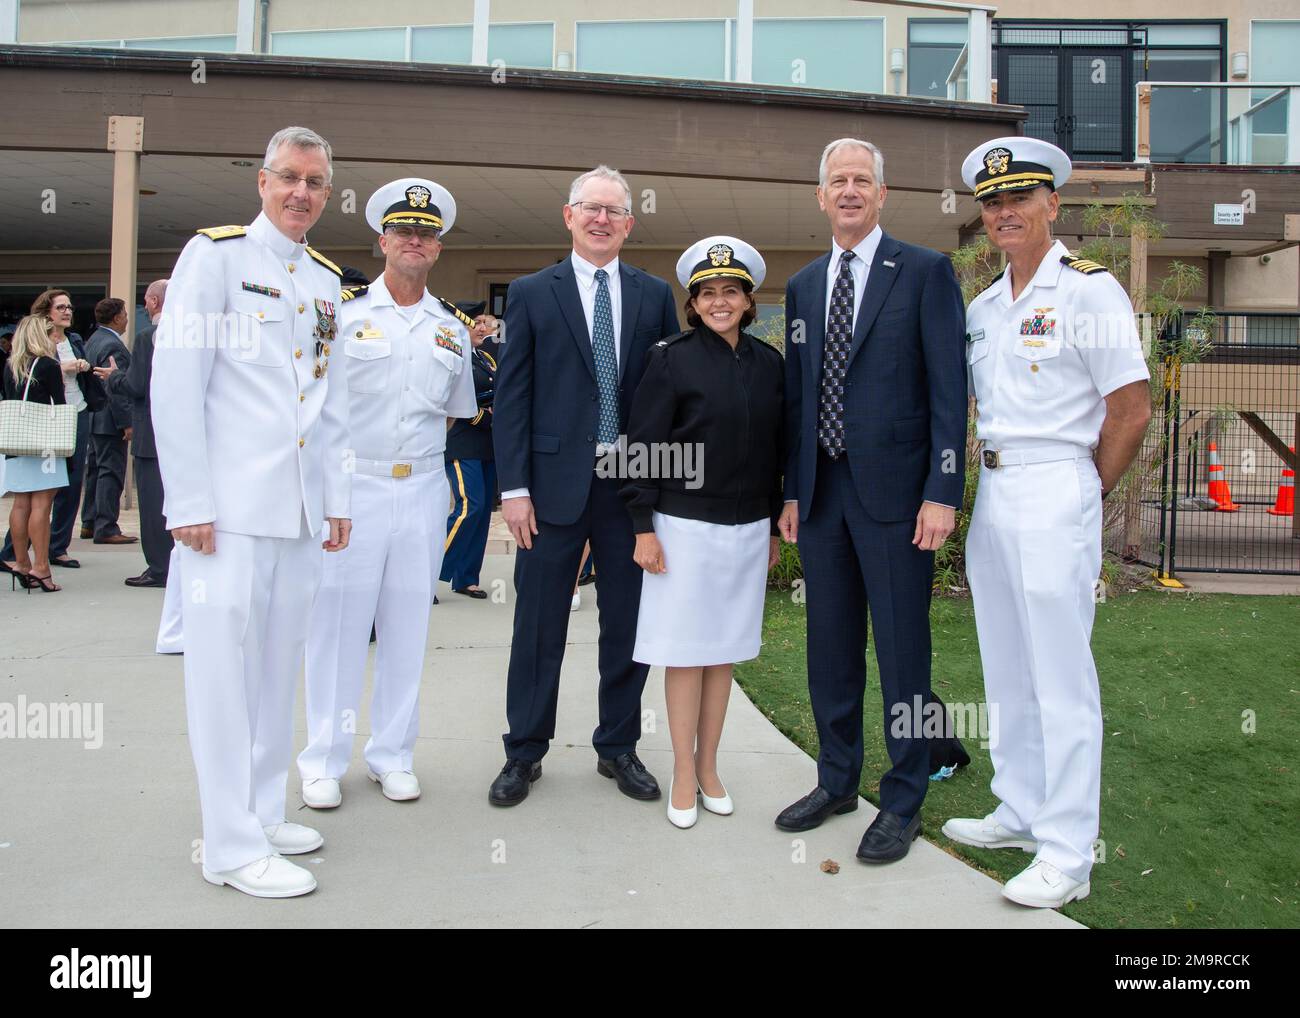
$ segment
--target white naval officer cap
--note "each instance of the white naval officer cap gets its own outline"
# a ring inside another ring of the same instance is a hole
[[[996,194],[1044,185],[1056,191],[1067,182],[1071,173],[1071,163],[1064,151],[1051,143],[1034,138],[1019,136],[1006,136],[984,142],[970,153],[963,162],[962,171],[963,180],[979,201]]]
[[[366,207],[366,222],[380,235],[390,226],[423,227],[437,229],[440,237],[450,230],[456,218],[456,203],[450,192],[435,182],[422,178],[403,178],[381,186],[370,198]]]
[[[678,260],[676,269],[678,279],[683,288],[690,291],[699,283],[711,278],[734,278],[748,283],[750,289],[758,289],[765,278],[766,268],[764,260],[756,249],[744,241],[734,237],[719,235],[700,240],[685,251]]]

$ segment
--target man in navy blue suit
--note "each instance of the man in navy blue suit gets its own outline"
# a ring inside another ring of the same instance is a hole
[[[869,863],[901,859],[920,832],[920,813],[928,782],[928,747],[917,708],[930,698],[931,643],[928,616],[935,551],[951,533],[962,496],[967,407],[963,301],[950,259],[940,253],[897,241],[882,231],[878,221],[885,199],[883,158],[876,146],[855,139],[839,139],[822,152],[817,197],[834,233],[832,249],[793,276],[787,287],[786,401],[789,448],[781,529],[786,540],[798,542],[805,575],[809,690],[819,735],[818,787],[781,813],[775,824],[785,831],[804,831],[820,825],[830,815],[855,811],[863,756],[863,701],[869,608],[883,693],[885,738],[892,766],[880,781],[881,810],[862,838],[857,857]]]
[[[669,284],[620,262],[619,253],[633,225],[629,185],[618,172],[603,165],[575,179],[562,214],[574,246],[570,258],[511,283],[507,296],[504,338],[497,376],[493,431],[503,516],[516,542],[516,604],[507,691],[506,764],[490,788],[489,802],[510,807],[526,798],[554,734],[558,690],[573,587],[586,541],[590,541],[597,579],[599,611],[599,724],[593,736],[599,773],[615,779],[620,790],[635,799],[657,799],[661,790],[635,753],[640,733],[640,698],[649,668],[632,661],[642,576],[633,558],[635,542],[631,520],[618,492],[621,479],[596,472],[598,457],[626,432],[628,414],[649,346],[680,330]]]

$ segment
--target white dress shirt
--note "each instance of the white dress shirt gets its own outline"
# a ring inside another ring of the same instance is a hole
[[[874,258],[882,237],[881,227],[877,224],[865,238],[852,248],[856,257],[849,263],[854,287],[853,319],[854,327],[865,289],[871,264]],[[828,320],[835,283],[840,271],[840,261],[845,250],[833,238],[831,257],[827,267],[827,277],[825,311],[823,322]]]

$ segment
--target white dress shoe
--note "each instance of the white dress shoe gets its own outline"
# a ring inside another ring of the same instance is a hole
[[[734,803],[724,786],[723,796],[717,797],[712,797],[703,792],[702,787],[697,786],[702,805],[708,811],[717,815],[724,816],[731,815],[734,811]]]
[[[419,799],[421,792],[418,780],[413,773],[406,771],[389,771],[380,776],[372,772],[368,772],[369,779],[381,785],[384,796],[394,801],[403,801]]]
[[[324,778],[304,780],[302,786],[302,800],[306,806],[316,809],[329,809],[338,807],[341,803],[341,790],[339,780]]]
[[[694,826],[698,818],[698,808],[693,802],[689,809],[683,810],[674,808],[672,801],[672,785],[670,781],[670,794],[667,801],[667,817],[672,824],[681,829],[687,829]]]
[[[994,849],[1003,848],[1018,848],[1027,853],[1034,854],[1037,850],[1037,845],[1033,838],[1013,831],[994,821],[992,814],[982,819],[968,818],[956,818],[948,820],[942,827],[942,833],[951,840],[971,846]]]
[[[280,855],[305,854],[323,846],[323,838],[318,831],[306,826],[288,822],[269,826],[263,828],[268,840]]]
[[[1072,880],[1049,862],[1036,857],[1031,865],[1004,885],[1001,893],[1008,899],[1024,906],[1040,908],[1059,908],[1072,901],[1085,899],[1090,893],[1090,882]]]
[[[579,611],[581,606],[581,595],[580,591],[575,591],[572,596],[571,600],[570,611],[573,612]]]
[[[252,896],[267,898],[285,898],[306,894],[316,889],[317,881],[310,872],[277,855],[271,855],[231,871],[216,873],[203,868],[202,875],[205,880],[218,886],[227,885]]]

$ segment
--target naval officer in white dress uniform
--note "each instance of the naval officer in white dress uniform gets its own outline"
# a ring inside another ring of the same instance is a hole
[[[151,389],[157,447],[165,486],[165,516],[179,548],[188,731],[197,772],[203,823],[202,870],[205,879],[261,897],[290,897],[314,890],[315,877],[281,856],[314,851],[323,841],[311,828],[285,822],[287,770],[292,756],[292,710],[311,606],[321,573],[321,549],[345,549],[350,532],[346,380],[334,343],[341,277],[338,268],[305,244],[306,232],[318,221],[330,193],[331,151],[325,139],[305,128],[286,128],[272,137],[258,181],[263,211],[250,226],[206,229],[186,245],[176,265],[158,330]]]
[[[477,411],[472,369],[471,320],[426,290],[428,275],[442,250],[440,238],[454,223],[457,208],[450,193],[432,181],[410,177],[380,187],[367,203],[366,216],[385,254],[386,270],[374,283],[345,292],[340,329],[341,352],[347,363],[350,427],[355,454],[352,494],[354,541],[344,553],[326,557],[323,580],[314,606],[308,643],[306,696],[309,743],[298,758],[304,804],[329,809],[341,804],[340,782],[350,762],[373,621],[377,638],[374,688],[369,717],[371,735],[363,751],[370,778],[394,801],[417,799],[421,790],[413,769],[413,751],[418,732],[418,700],[433,590],[441,569],[450,492],[444,462],[448,417],[473,417]]]
[[[992,244],[1007,256],[1007,268],[967,309],[968,362],[978,411],[977,436],[983,442],[982,466],[966,551],[987,699],[997,710],[998,728],[990,742],[996,810],[986,818],[949,819],[942,831],[955,841],[986,848],[1016,848],[1035,855],[1031,865],[1004,885],[1003,896],[1028,907],[1058,907],[1087,896],[1099,821],[1102,721],[1098,682],[1090,644],[1101,558],[1101,501],[1123,476],[1141,444],[1150,413],[1149,378],[1128,295],[1102,265],[1074,257],[1050,232],[1060,204],[1056,191],[1070,176],[1069,158],[1056,146],[1032,138],[1006,137],[987,142],[966,157],[962,175],[982,207],[982,220]]]

